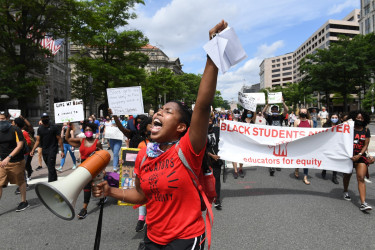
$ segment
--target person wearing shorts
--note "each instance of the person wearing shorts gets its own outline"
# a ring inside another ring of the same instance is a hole
[[[9,120],[9,115],[4,111],[0,111],[0,200],[2,195],[2,187],[9,183],[18,185],[20,190],[21,198],[21,202],[18,206],[16,211],[19,212],[24,210],[29,207],[29,205],[26,199],[26,192],[25,169],[25,162],[24,157],[22,151],[24,140],[22,132],[18,127],[12,126]]]

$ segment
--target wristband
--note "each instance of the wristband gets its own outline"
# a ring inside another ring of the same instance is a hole
[[[13,157],[14,156],[8,155],[8,156],[11,160]]]
[[[358,153],[358,155],[362,156],[362,153]]]

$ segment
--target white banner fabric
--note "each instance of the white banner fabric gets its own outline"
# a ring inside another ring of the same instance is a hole
[[[347,173],[351,173],[353,165],[351,158],[353,155],[353,133],[354,123],[350,122],[329,128],[305,128],[281,127],[251,124],[235,122],[226,120],[220,124],[219,156],[224,160],[235,162],[243,163],[254,166],[289,168],[304,168],[323,169]]]
[[[122,140],[124,139],[124,135],[123,134],[118,128],[119,127],[111,126],[106,126],[105,129],[105,138],[108,139],[113,139]]]
[[[142,94],[142,90],[140,86],[136,86],[134,87],[111,88],[107,88],[107,93],[109,108],[111,108],[113,115],[136,115],[144,113],[143,99]]]
[[[54,104],[55,124],[67,122],[82,121],[84,120],[83,101],[81,100],[73,100],[71,101],[55,103]]]

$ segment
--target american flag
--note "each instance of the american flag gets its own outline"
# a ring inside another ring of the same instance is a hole
[[[63,42],[64,42],[64,39],[60,39],[54,40],[52,39],[54,38],[46,36],[44,39],[42,39],[40,43],[43,48],[50,50],[53,55],[57,54],[57,53],[61,47]]]

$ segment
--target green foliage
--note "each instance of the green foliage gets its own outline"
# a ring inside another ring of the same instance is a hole
[[[145,83],[147,77],[144,68],[147,63],[148,59],[147,55],[139,52],[140,48],[147,44],[148,40],[139,30],[119,30],[128,24],[128,20],[137,17],[130,11],[136,3],[144,3],[140,0],[88,0],[84,1],[79,1],[76,14],[73,19],[71,38],[73,42],[81,47],[80,52],[70,59],[76,66],[76,70],[74,74],[77,78],[72,86],[76,96],[84,96],[83,90],[85,89],[84,84],[77,77],[91,75],[94,80],[92,89],[96,101],[105,101],[107,105],[106,88],[119,87],[139,86]]]
[[[71,11],[74,1],[68,0],[53,1],[49,0],[0,0],[0,83],[0,92],[14,98],[19,99],[19,107],[24,111],[28,101],[32,100],[38,93],[38,86],[44,84],[44,76],[46,72],[46,68],[51,55],[49,51],[41,48],[40,43],[45,34],[52,35],[54,39],[65,37],[68,27],[70,23]]]

